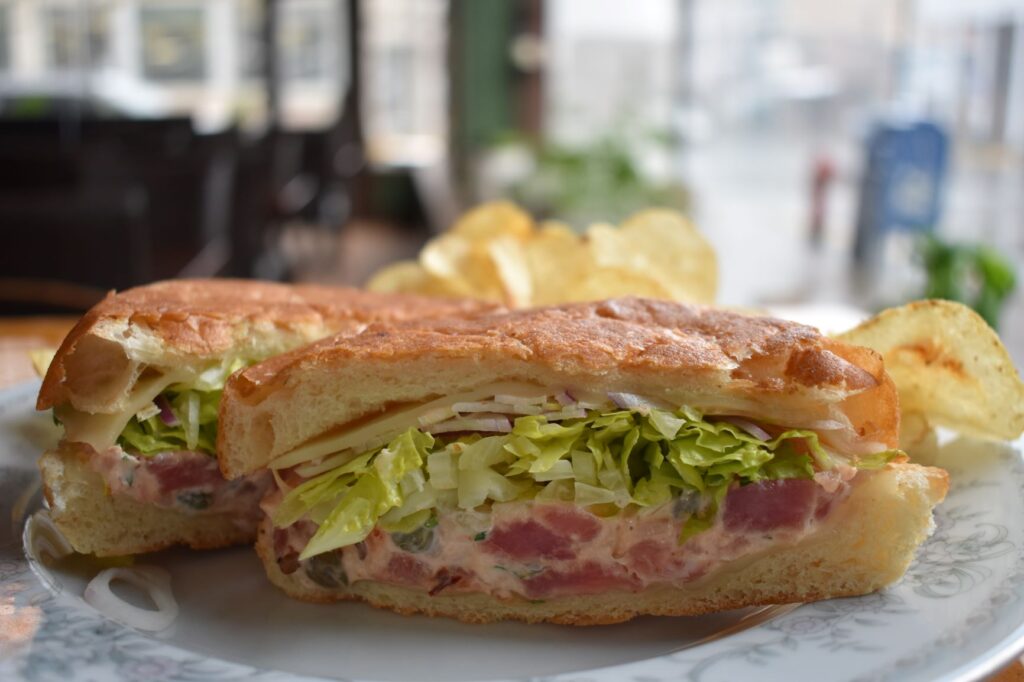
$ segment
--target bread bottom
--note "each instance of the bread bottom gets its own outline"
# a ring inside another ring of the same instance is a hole
[[[513,620],[579,625],[613,624],[644,615],[686,616],[750,606],[810,601],[871,593],[898,580],[905,572],[917,548],[933,530],[932,510],[944,497],[949,484],[946,471],[909,464],[893,464],[880,471],[867,473],[818,530],[792,545],[778,547],[726,565],[706,577],[681,587],[658,585],[637,592],[611,591],[598,594],[552,598],[542,601],[502,600],[480,593],[442,593],[434,596],[404,587],[364,580],[340,589],[312,588],[299,572],[287,576],[278,568],[273,549],[273,529],[268,519],[263,520],[256,546],[271,581],[292,597],[316,603],[356,599],[401,613],[451,617],[473,623]]]
[[[253,542],[256,535],[256,521],[240,517],[237,513],[213,514],[195,514],[142,503],[128,497],[109,495],[103,478],[88,465],[88,455],[76,449],[59,447],[56,451],[45,452],[40,460],[44,494],[48,502],[54,522],[77,552],[94,554],[98,556],[113,556],[151,552],[177,545],[186,545],[195,549],[209,549]]]

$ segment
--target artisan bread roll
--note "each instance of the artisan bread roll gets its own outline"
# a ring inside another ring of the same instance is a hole
[[[491,308],[477,303],[369,293],[352,289],[226,280],[184,280],[161,282],[110,295],[81,318],[59,348],[44,379],[37,401],[38,410],[54,408],[66,426],[64,442],[40,460],[45,497],[50,501],[56,524],[78,551],[106,555],[146,552],[181,543],[197,548],[216,547],[253,541],[256,522],[237,514],[193,513],[143,503],[108,491],[104,480],[89,463],[88,452],[107,450],[141,403],[149,404],[156,393],[170,382],[187,382],[208,367],[236,358],[250,361],[271,356],[331,334],[356,334],[374,320],[402,320]],[[148,382],[150,390],[140,392],[140,387]]]
[[[931,511],[948,489],[946,472],[904,463],[896,452],[899,422],[896,392],[877,353],[825,338],[814,329],[792,323],[670,302],[627,298],[455,319],[372,324],[356,336],[328,339],[254,366],[229,380],[221,406],[219,466],[230,477],[275,467],[278,490],[266,498],[257,549],[273,582],[294,597],[314,601],[358,599],[399,612],[449,616],[472,622],[514,619],[584,625],[619,622],[640,615],[694,615],[738,607],[864,594],[897,580],[933,526]],[[472,431],[505,433],[486,416],[505,407],[547,404],[555,396],[560,404],[589,404],[585,431],[567,435],[553,450],[569,467],[557,475],[540,444],[530,461],[530,417],[517,420],[508,440],[472,441]],[[760,471],[710,484],[712,477],[731,475],[726,455],[740,457],[740,448],[772,448],[771,435],[802,428],[793,449],[824,442],[819,464],[785,474]],[[396,437],[411,426],[456,438],[419,457],[420,477],[406,473],[386,504],[386,476],[410,457],[413,436]],[[703,435],[675,438],[654,423],[659,403],[674,411],[685,405],[709,425]],[[754,440],[710,463],[714,439],[699,443],[715,420],[747,427]],[[676,493],[645,503],[643,470],[666,477],[664,460],[687,451]],[[396,531],[404,516],[370,517],[376,508],[405,505],[430,517]],[[622,443],[593,423],[605,417],[624,420]],[[354,456],[394,438],[367,466]],[[635,488],[610,489],[636,469]],[[431,414],[458,414],[448,429]],[[520,476],[513,491],[497,484]],[[652,423],[631,420],[648,412]]]
[[[270,460],[317,436],[404,404],[419,403],[501,382],[524,382],[558,390],[569,388],[603,395],[610,391],[635,393],[676,405],[689,405],[710,414],[744,415],[787,426],[813,428],[840,451],[854,454],[895,447],[898,441],[897,393],[876,352],[830,339],[812,328],[784,321],[671,302],[628,298],[499,314],[487,313],[460,318],[372,324],[358,335],[326,340],[274,358],[235,375],[224,390],[218,446],[221,469],[230,478],[266,467]]]
[[[864,478],[828,516],[827,521],[792,545],[778,544],[763,552],[733,562],[686,586],[655,585],[638,592],[614,591],[578,596],[550,598],[542,601],[522,599],[500,600],[486,594],[444,592],[431,596],[425,592],[374,581],[359,581],[338,589],[325,589],[305,578],[302,570],[285,575],[279,566],[273,545],[273,527],[268,518],[262,523],[256,547],[271,581],[292,597],[313,602],[360,600],[405,614],[421,613],[433,616],[446,616],[477,624],[508,619],[578,625],[610,624],[642,615],[696,615],[754,605],[799,602],[865,594],[893,583],[904,574],[918,545],[933,531],[932,508],[945,497],[949,481],[945,471],[911,464],[890,464],[880,471],[859,473]]]
[[[88,413],[115,413],[124,407],[134,385],[144,370],[200,370],[211,361],[225,357],[267,358],[334,333],[354,334],[375,320],[395,320],[453,314],[489,307],[474,302],[369,293],[354,289],[227,279],[164,281],[112,294],[87,312],[66,337],[50,365],[37,399],[37,409],[43,410],[64,404]]]

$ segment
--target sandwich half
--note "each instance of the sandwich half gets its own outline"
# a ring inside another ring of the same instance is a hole
[[[872,592],[898,579],[933,526],[932,511],[948,490],[946,471],[909,464],[897,447],[899,420],[896,391],[876,352],[829,339],[808,326],[675,303],[628,298],[458,319],[372,325],[355,336],[332,338],[250,368],[230,378],[222,402],[219,457],[228,477],[273,471],[256,548],[272,581],[291,596],[312,601],[358,599],[399,612],[449,616],[473,622],[513,619],[584,625],[619,622],[641,615],[692,615],[752,605],[814,600]]]
[[[77,551],[105,556],[147,552],[178,544],[206,549],[252,541],[259,516],[258,501],[271,485],[268,473],[259,471],[229,482],[221,476],[215,455],[218,408],[224,383],[232,371],[331,334],[356,334],[373,320],[396,320],[479,309],[477,304],[374,294],[348,289],[234,280],[181,280],[162,282],[112,294],[89,311],[67,336],[51,363],[38,396],[37,409],[53,409],[55,419],[65,427],[62,441],[40,459],[44,491],[55,523]]]

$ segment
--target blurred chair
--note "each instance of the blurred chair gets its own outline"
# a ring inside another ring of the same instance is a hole
[[[230,260],[240,140],[235,130],[215,135],[195,135],[187,118],[158,120],[87,120],[71,126],[62,121],[0,121],[0,270],[8,285],[0,290],[0,313],[50,312],[54,310],[77,309],[84,299],[73,296],[63,301],[26,294],[40,280],[69,285],[52,287],[51,292],[72,291],[76,285],[104,290],[127,287],[156,279],[180,276],[212,276],[223,273]]]

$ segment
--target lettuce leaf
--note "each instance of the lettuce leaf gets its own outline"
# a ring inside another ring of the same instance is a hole
[[[383,448],[365,457],[365,463],[354,464],[355,460],[342,468],[350,468],[342,476],[330,471],[291,491],[273,517],[275,525],[285,525],[284,521],[296,518],[295,512],[303,508],[311,510],[324,501],[335,501],[333,510],[322,521],[317,531],[299,557],[303,560],[330,550],[360,542],[371,532],[380,518],[392,510],[401,507],[404,501],[403,480],[413,472],[421,470],[435,441],[433,437],[416,429],[410,429]],[[301,493],[302,488],[310,483],[315,484]],[[287,507],[288,513],[280,512]],[[418,508],[411,513],[423,511]]]
[[[137,416],[133,416],[120,435],[116,443],[126,451],[143,456],[152,456],[162,452],[182,450],[200,451],[215,456],[219,405],[224,385],[231,374],[253,362],[240,358],[235,358],[201,372],[191,384],[173,384],[160,394],[156,401],[168,403],[178,423],[172,426],[164,423],[158,414],[141,420]]]
[[[119,437],[117,444],[127,451],[147,456],[152,456],[161,452],[180,450],[197,450],[213,455],[216,449],[217,419],[222,390],[206,391],[185,391],[178,393],[167,391],[161,394],[169,403],[179,424],[172,426],[165,424],[158,415],[140,421],[137,416],[133,416]]]
[[[675,410],[589,412],[586,418],[550,423],[541,414],[517,417],[512,433],[482,437],[478,434],[432,436],[413,428],[386,445],[315,477],[289,492],[271,518],[277,527],[286,527],[305,517],[321,526],[301,555],[303,559],[363,540],[379,521],[384,527],[410,533],[421,519],[436,518],[436,509],[480,510],[492,503],[526,499],[565,500],[584,506],[599,505],[612,510],[630,507],[654,507],[676,500],[681,522],[680,543],[712,527],[729,489],[759,481],[813,477],[816,471],[831,469],[845,459],[829,452],[812,430],[790,429],[764,442],[731,423],[707,418],[688,406]],[[902,453],[886,450],[850,464],[876,469]]]

